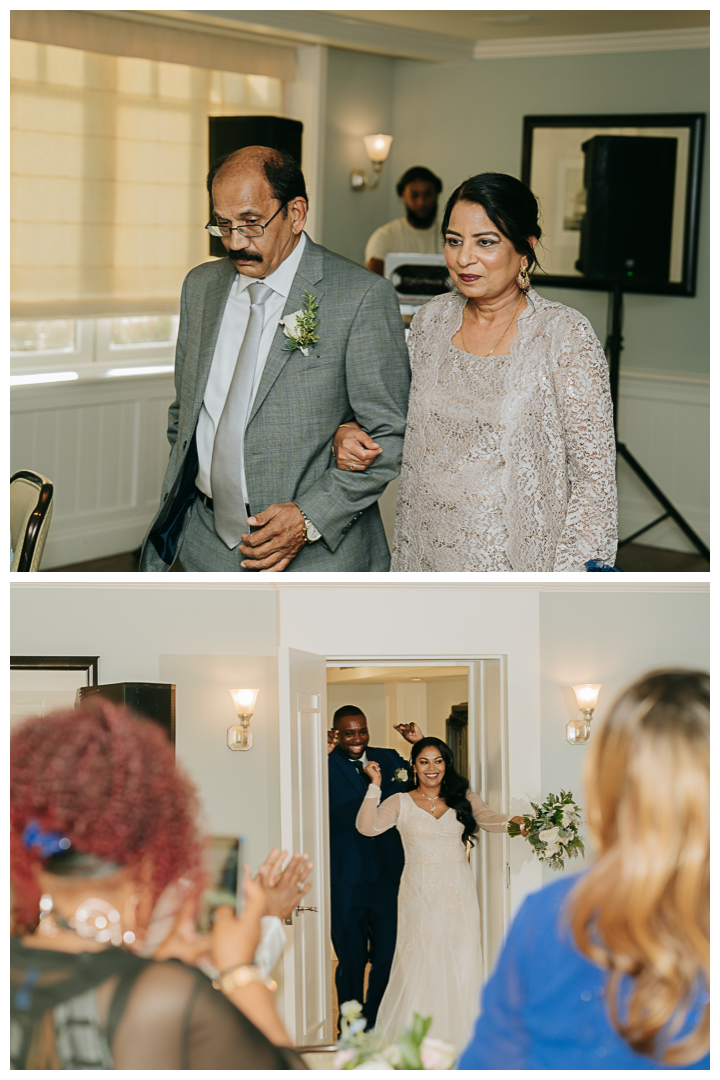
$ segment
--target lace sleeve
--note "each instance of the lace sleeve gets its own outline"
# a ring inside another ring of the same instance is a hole
[[[466,796],[471,806],[475,819],[480,827],[491,832],[506,832],[508,819],[506,815],[493,812],[476,793],[468,790]]]
[[[378,802],[381,796],[381,790],[376,784],[370,784],[357,816],[356,827],[361,834],[372,837],[379,835],[396,825],[399,816],[400,800],[399,794],[392,795],[378,806]]]
[[[613,565],[617,546],[617,500],[615,474],[615,443],[607,361],[601,346],[588,321],[582,317],[572,325],[560,350],[559,362],[555,374],[555,388],[563,425],[570,491],[565,524],[557,545],[553,571],[584,571],[586,561],[599,558]]]

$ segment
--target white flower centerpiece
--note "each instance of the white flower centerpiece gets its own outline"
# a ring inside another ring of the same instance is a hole
[[[305,291],[303,308],[282,318],[280,322],[284,329],[284,334],[289,340],[286,349],[291,352],[297,349],[305,356],[309,356],[309,348],[319,340],[317,333],[318,321],[317,313],[318,305],[316,298]]]
[[[523,816],[524,827],[515,822],[508,822],[508,835],[512,837],[519,836],[523,827],[528,830],[526,838],[531,845],[537,858],[548,865],[554,870],[564,870],[564,859],[584,855],[584,844],[579,832],[579,826],[581,822],[580,809],[574,801],[572,792],[561,791],[559,798],[551,793],[541,805],[531,803],[534,813]]]
[[[341,1004],[341,1034],[334,1060],[334,1069],[345,1070],[405,1070],[409,1069],[446,1070],[451,1069],[457,1056],[455,1047],[448,1043],[426,1036],[433,1020],[414,1014],[413,1023],[402,1034],[396,1043],[390,1043],[377,1031],[365,1032],[366,1021],[362,1014],[362,1007],[356,1000]]]

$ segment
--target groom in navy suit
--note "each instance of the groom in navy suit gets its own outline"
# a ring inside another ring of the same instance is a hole
[[[356,830],[355,820],[370,781],[363,769],[369,760],[377,761],[382,773],[382,799],[404,790],[412,767],[395,749],[368,748],[369,736],[366,717],[356,706],[344,706],[335,712],[332,730],[328,733],[331,897],[331,935],[337,959],[336,982],[339,1004],[352,1000],[362,1003],[368,1031],[374,1026],[378,1009],[389,978],[394,953],[397,928],[397,895],[404,862],[402,843],[395,827],[377,837],[365,837]],[[415,723],[394,726],[410,744],[424,737]],[[371,965],[367,994],[364,1000],[364,975],[368,961]]]

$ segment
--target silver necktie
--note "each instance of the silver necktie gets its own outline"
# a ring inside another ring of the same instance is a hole
[[[262,281],[250,284],[248,288],[251,304],[250,314],[226,400],[215,434],[211,466],[211,481],[215,531],[230,549],[237,548],[243,533],[248,530],[246,506],[247,498],[244,463],[244,435],[249,412],[260,344],[264,326],[264,306],[273,291]]]

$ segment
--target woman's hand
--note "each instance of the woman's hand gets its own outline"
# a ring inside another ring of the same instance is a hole
[[[282,920],[288,918],[300,901],[309,891],[313,883],[306,880],[313,864],[309,862],[307,854],[295,853],[290,859],[284,870],[280,869],[288,852],[274,848],[258,871],[258,875],[265,889],[266,899],[266,914],[276,916]]]
[[[375,762],[369,760],[364,770],[365,774],[370,778],[371,783],[381,786],[382,780],[382,774],[379,765]]]
[[[236,917],[228,904],[216,908],[211,935],[211,953],[213,962],[218,971],[225,972],[239,966],[252,964],[261,937],[261,919],[266,912],[266,892],[259,878],[251,879],[250,870],[246,863],[244,884],[245,906],[242,916]]]
[[[509,820],[516,823],[521,826],[520,832],[522,836],[526,836],[529,831],[525,824],[524,818],[521,816],[515,816],[509,819]]]
[[[356,422],[352,421],[339,427],[335,435],[333,443],[333,452],[336,458],[338,468],[345,471],[364,471],[383,450],[368,434],[364,432]]]

